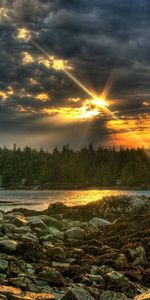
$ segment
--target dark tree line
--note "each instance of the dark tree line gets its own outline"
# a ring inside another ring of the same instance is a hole
[[[100,147],[98,149],[94,149],[92,145],[87,146],[78,151],[73,151],[68,146],[64,146],[60,152],[56,147],[52,153],[41,150],[39,151],[27,147],[22,150],[19,148],[14,148],[12,151],[6,148],[0,149],[0,173],[2,176],[4,186],[30,186],[38,183],[44,187],[94,186],[112,186],[116,185],[129,186],[137,186],[150,187],[150,150],[138,149],[126,149],[120,148],[118,151],[113,148],[108,149]]]

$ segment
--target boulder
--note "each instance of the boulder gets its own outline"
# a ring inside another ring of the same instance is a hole
[[[20,288],[16,288],[11,286],[0,286],[0,295],[2,295],[0,299],[5,300],[5,299],[14,300],[56,300],[55,296],[51,293],[52,294],[41,293],[23,292],[22,292]]]
[[[85,238],[85,231],[79,227],[76,227],[72,228],[66,231],[65,234],[68,239],[75,239],[79,240],[77,239],[81,240]]]
[[[60,272],[53,268],[49,267],[43,267],[41,271],[38,273],[37,278],[39,279],[48,281],[51,285],[56,286],[63,286],[65,285],[65,281]]]
[[[42,214],[41,219],[46,225],[46,226],[51,227],[58,228],[56,229],[62,230],[63,228],[63,223],[55,218],[54,217],[46,216],[48,215],[43,215]]]
[[[111,272],[105,275],[104,280],[105,278],[105,283],[107,288],[116,291],[118,291],[125,294],[126,296],[130,297],[134,297],[136,294],[136,288],[133,283],[129,281],[127,277],[126,277],[121,273],[114,271]]]
[[[0,248],[2,252],[5,252],[11,254],[15,252],[17,248],[18,244],[17,241],[8,239],[4,239],[0,241]]]
[[[47,228],[46,224],[38,217],[36,216],[31,216],[33,217],[28,217],[28,220],[30,225],[32,229],[37,228],[43,229],[43,230]]]
[[[134,260],[138,258],[139,260],[140,258],[140,263],[141,263],[145,262],[146,254],[145,248],[141,245],[133,244],[128,244],[130,245],[126,245],[124,248],[124,251],[128,259],[133,262]]]
[[[100,299],[101,300],[128,300],[129,298],[125,295],[121,293],[110,291],[105,291],[101,294]]]
[[[59,230],[53,227],[48,227],[47,231],[49,235],[51,235],[56,238],[60,240],[63,240],[64,239],[64,235],[63,232],[62,232]]]
[[[93,218],[88,222],[91,223],[97,226],[98,228],[105,227],[111,224],[112,223],[104,219],[95,217]]]
[[[63,300],[94,300],[94,298],[90,295],[88,291],[81,287],[75,287],[71,289],[70,289],[62,299]]]
[[[145,292],[147,293],[144,293],[135,297],[134,300],[150,300],[150,292]]]
[[[52,262],[52,260],[57,261],[64,262],[65,258],[66,260],[66,256],[65,252],[62,247],[59,247],[49,246],[46,248],[46,252],[48,256],[51,260]]]
[[[3,221],[4,217],[3,213],[1,211],[0,213],[0,221]]]
[[[13,224],[17,226],[18,227],[28,225],[28,222],[26,218],[22,216],[18,216],[14,218],[16,219],[13,220]]]
[[[8,261],[4,260],[0,258],[0,272],[6,271],[8,267]]]
[[[97,284],[101,286],[102,287],[104,287],[105,283],[103,277],[102,276],[97,274],[93,275],[94,274],[88,274],[87,276],[92,282]]]

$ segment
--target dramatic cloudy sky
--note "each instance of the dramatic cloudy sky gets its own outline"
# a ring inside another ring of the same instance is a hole
[[[96,146],[100,145],[113,146],[149,146],[150,142],[149,130],[150,126],[150,0],[144,0],[31,0],[0,0],[0,146],[6,145],[11,148],[14,143],[21,147],[28,145],[38,148],[42,147],[50,150],[56,146],[60,147],[67,142],[71,147],[78,148],[91,142]],[[78,80],[79,85],[72,80],[70,76]]]

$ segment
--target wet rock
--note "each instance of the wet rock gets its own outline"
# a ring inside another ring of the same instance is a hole
[[[54,217],[46,216],[48,215],[43,215],[42,217],[41,215],[41,220],[47,225],[45,226],[52,227],[56,228],[60,230],[63,230],[63,223],[55,218]]]
[[[59,214],[64,212],[67,208],[62,202],[58,202],[50,204],[47,210],[47,214],[49,215],[50,213],[50,215],[55,214]]]
[[[0,272],[6,271],[8,267],[8,261],[4,260],[0,258]]]
[[[106,274],[104,278],[105,280],[106,286],[108,289],[112,289],[112,290],[121,292],[125,294],[129,297],[132,297],[136,295],[136,289],[133,283],[130,282],[127,277],[126,277],[122,274],[118,272],[114,271],[113,272]]]
[[[81,240],[85,238],[85,231],[79,227],[76,227],[72,228],[66,231],[65,234],[68,239],[75,239],[79,240],[77,239]]]
[[[32,216],[34,217],[28,217],[28,220],[30,225],[32,229],[37,228],[43,229],[43,230],[47,228],[46,224],[38,217],[36,216]]]
[[[135,297],[134,300],[150,300],[150,292],[146,292],[148,293],[144,293]]]
[[[111,291],[105,291],[101,294],[100,299],[101,300],[128,300],[129,298],[125,295],[124,294]]]
[[[0,296],[0,300],[7,300],[7,297],[6,296],[1,294]]]
[[[14,218],[16,219],[13,220],[13,224],[17,226],[18,227],[22,226],[26,226],[28,223],[28,222],[26,218],[22,216],[18,216]]]
[[[59,230],[53,227],[48,227],[47,232],[48,234],[58,239],[59,240],[63,240],[64,239],[64,235],[63,232],[62,232]]]
[[[97,284],[101,286],[102,287],[104,287],[105,283],[103,277],[102,276],[97,274],[93,275],[94,274],[88,274],[87,276],[92,282]]]
[[[48,256],[51,260],[51,261],[53,260],[63,262],[65,261],[66,257],[65,250],[64,252],[63,248],[59,247],[50,246],[46,248],[46,252]]]
[[[28,240],[25,241],[20,243],[17,249],[17,255],[22,256],[25,261],[29,262],[33,262],[37,260],[42,259],[44,256],[43,248],[42,247],[39,243]]]
[[[97,226],[98,228],[105,227],[111,224],[111,222],[107,221],[107,220],[95,217],[93,218],[88,222],[91,223]]]
[[[61,299],[63,300],[94,300],[94,299],[90,294],[88,291],[83,288],[79,287],[75,287],[71,289],[70,288],[70,292],[69,290],[66,295]]]
[[[9,283],[14,286],[21,288],[24,288],[29,287],[27,286],[33,282],[28,278],[25,276],[25,273],[23,277],[23,274],[21,277],[21,275],[16,278],[13,278],[9,280]]]
[[[127,268],[128,266],[127,258],[126,258],[125,254],[119,254],[119,255],[115,261],[115,263],[114,264],[116,269],[119,270],[123,270]]]
[[[135,244],[129,244],[124,247],[124,251],[129,260],[133,262],[138,258],[138,263],[141,264],[139,263],[143,263],[145,262],[146,254],[145,248],[143,246]]]
[[[4,240],[0,240],[0,248],[2,252],[5,252],[11,254],[15,252],[17,248],[18,244],[17,241],[6,239],[2,239]]]
[[[71,249],[69,252],[69,257],[73,258],[78,259],[85,255],[85,253],[83,249],[79,248],[73,248],[75,249]]]
[[[55,296],[52,294],[40,293],[22,292],[21,289],[10,286],[0,286],[0,294],[2,294],[3,298],[1,299],[18,300],[51,300],[56,300]]]
[[[49,267],[43,267],[41,271],[37,274],[37,278],[43,280],[47,280],[51,285],[56,286],[63,286],[65,285],[65,281],[60,272],[53,268]]]
[[[98,273],[102,276],[103,276],[114,271],[114,269],[109,266],[105,265],[100,265],[102,266],[98,267]]]
[[[3,213],[1,211],[0,213],[0,221],[3,221],[4,217]]]

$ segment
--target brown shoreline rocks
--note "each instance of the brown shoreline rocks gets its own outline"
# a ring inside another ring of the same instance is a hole
[[[6,300],[13,299],[31,300],[35,299],[76,300],[126,300],[131,299],[140,300],[149,299],[148,289],[150,288],[150,211],[145,198],[128,198],[123,196],[119,199],[114,197],[79,207],[67,207],[61,203],[55,203],[50,205],[48,209],[42,212],[30,211],[22,209],[0,214],[0,299]],[[146,200],[150,202],[150,198]]]

